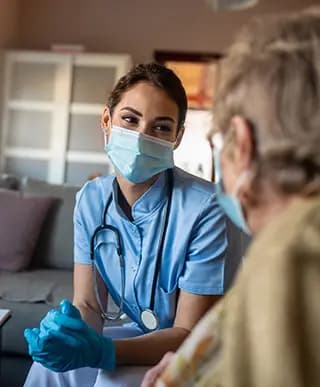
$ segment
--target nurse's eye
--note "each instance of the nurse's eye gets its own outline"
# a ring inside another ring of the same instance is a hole
[[[122,116],[122,120],[129,124],[138,124],[138,118],[136,116],[132,115],[124,115],[126,116]]]
[[[159,125],[156,125],[152,128],[156,131],[163,132],[171,132],[172,130],[171,126],[164,124],[157,124]]]

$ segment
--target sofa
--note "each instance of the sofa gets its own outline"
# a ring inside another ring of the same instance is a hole
[[[73,287],[72,271],[73,265],[73,226],[72,221],[75,196],[80,187],[65,185],[54,185],[28,178],[19,179],[13,176],[4,175],[0,177],[0,223],[2,228],[0,235],[7,231],[6,240],[1,240],[0,267],[0,308],[12,310],[12,317],[3,327],[1,332],[2,338],[0,386],[5,387],[21,387],[32,361],[28,356],[26,343],[24,339],[23,332],[26,327],[36,327],[48,310],[59,304],[60,300],[64,298],[72,299]],[[13,260],[9,255],[13,243],[16,247]],[[26,238],[23,234],[33,234],[32,238]],[[29,257],[23,257],[24,252],[28,250]],[[17,246],[25,238],[25,245]],[[31,220],[38,217],[35,226]],[[20,220],[11,219],[16,217]]]

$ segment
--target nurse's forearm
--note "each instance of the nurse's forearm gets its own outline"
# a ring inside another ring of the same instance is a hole
[[[94,329],[99,333],[102,333],[103,325],[103,321],[99,313],[89,306],[82,303],[76,302],[74,299],[73,303],[79,310],[82,318],[88,325]]]
[[[167,351],[176,351],[182,343],[191,332],[183,328],[175,327],[173,328],[165,329],[140,336],[132,338],[115,340],[116,353],[117,365],[155,365]]]

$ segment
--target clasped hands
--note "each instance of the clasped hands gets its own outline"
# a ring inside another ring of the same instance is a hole
[[[100,368],[106,370],[111,370],[115,368],[115,349],[114,344],[111,338],[103,336],[90,327],[81,317],[79,310],[67,300],[62,300],[58,308],[50,310],[40,323],[40,328],[26,329],[24,333],[25,338],[28,343],[29,354],[33,359],[52,371],[63,372],[83,367]]]

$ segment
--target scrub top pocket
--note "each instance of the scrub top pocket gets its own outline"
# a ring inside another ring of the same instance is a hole
[[[178,290],[180,289],[176,288],[169,292],[165,290],[161,287],[159,287],[156,293],[155,308],[156,313],[159,319],[160,326],[163,328],[167,328],[172,327],[175,318],[176,312],[177,302]]]

